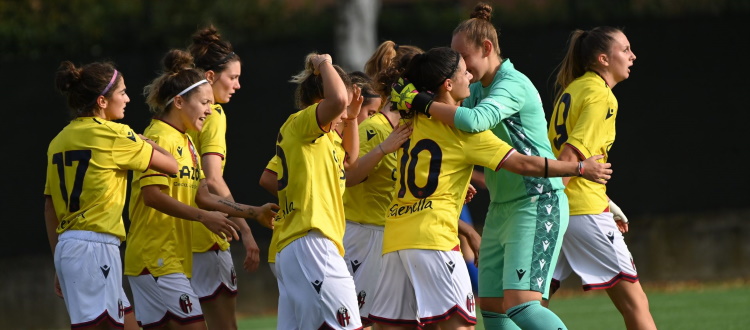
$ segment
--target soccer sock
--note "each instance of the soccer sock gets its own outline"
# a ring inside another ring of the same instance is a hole
[[[466,261],[466,264],[470,278],[473,292],[476,296],[478,293],[478,270],[476,266],[475,265],[473,260],[469,261]]]
[[[526,329],[551,329],[566,330],[567,328],[559,317],[550,310],[541,306],[540,301],[531,301],[512,307],[507,310],[507,314],[513,322],[521,328]]]
[[[486,311],[481,311],[485,328],[485,329],[492,330],[498,329],[507,330],[520,330],[520,328],[509,318],[507,314],[502,314]]]

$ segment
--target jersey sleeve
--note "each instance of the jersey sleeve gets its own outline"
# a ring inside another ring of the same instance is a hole
[[[515,149],[505,142],[501,140],[493,133],[488,131],[477,133],[467,134],[463,142],[463,150],[468,163],[483,166],[492,169],[497,170],[502,167],[503,163],[511,154],[515,152]]]
[[[579,95],[589,95],[583,103],[578,117],[574,127],[568,127],[570,132],[566,143],[574,147],[583,158],[588,158],[594,155],[592,151],[601,149],[601,142],[607,140],[603,138],[608,128],[604,121],[608,110],[608,94],[597,91],[589,90]]]
[[[301,112],[289,121],[289,129],[286,130],[286,134],[290,133],[295,137],[299,139],[312,141],[314,139],[327,132],[322,129],[318,123],[317,114],[318,102],[300,111]]]
[[[154,150],[152,146],[144,141],[128,126],[122,125],[119,130],[114,132],[113,143],[111,154],[114,163],[120,170],[133,170],[139,172],[145,171],[149,167]]]
[[[226,154],[226,118],[220,105],[214,105],[212,108],[212,114],[207,117],[204,123],[204,125],[198,136],[199,141],[197,141],[200,148],[197,153],[201,156],[208,154],[212,154],[217,155],[224,159]]]
[[[525,93],[515,93],[509,91],[509,87],[500,87],[500,84],[493,84],[488,96],[484,98],[472,108],[462,106],[457,109],[454,118],[454,126],[460,130],[467,132],[481,132],[495,127],[503,120],[518,112],[523,106],[525,100],[522,97]],[[481,85],[477,84],[471,91],[471,95],[481,95]]]
[[[277,175],[281,169],[281,167],[279,161],[279,157],[275,155],[270,159],[265,168],[265,171],[273,173],[275,175]]]
[[[359,138],[360,144],[359,153],[360,157],[368,153],[374,149],[382,142],[386,139],[389,133],[373,125],[366,124],[359,127]],[[376,171],[382,163],[380,160],[376,165],[371,171],[372,172]]]
[[[140,186],[142,187],[150,185],[158,185],[169,186],[169,179],[170,179],[168,175],[151,169],[147,169],[146,171],[142,172],[138,171],[134,172],[133,180],[140,180]],[[159,136],[149,136],[150,139],[163,148],[174,155],[175,146],[167,140],[169,139],[164,139]]]

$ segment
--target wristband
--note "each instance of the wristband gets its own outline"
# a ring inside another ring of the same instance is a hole
[[[378,144],[378,146],[380,150],[383,154],[384,156],[387,155],[387,154],[382,147],[382,144]]]
[[[545,162],[544,174],[544,178],[547,178],[548,176],[548,160],[545,156],[544,160]]]
[[[583,161],[579,161],[578,164],[578,176],[581,177],[583,176],[585,169],[584,171],[584,166]]]

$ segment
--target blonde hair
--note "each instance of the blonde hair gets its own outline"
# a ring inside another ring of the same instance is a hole
[[[292,77],[289,81],[298,85],[295,91],[295,103],[298,109],[303,109],[321,100],[324,96],[322,76],[314,74],[315,70],[312,59],[317,53],[313,52],[305,56],[305,65],[304,69]],[[349,91],[352,84],[347,73],[338,65],[332,65]]]
[[[480,2],[475,6],[474,10],[471,14],[469,19],[462,22],[454,29],[453,36],[454,36],[460,33],[464,33],[465,38],[477,47],[482,47],[484,40],[489,40],[493,45],[495,53],[500,57],[501,53],[498,40],[499,40],[497,31],[491,22],[491,18],[492,8],[489,4]]]

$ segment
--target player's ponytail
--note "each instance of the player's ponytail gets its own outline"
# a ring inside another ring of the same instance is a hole
[[[57,90],[66,96],[68,105],[71,111],[73,117],[84,116],[94,116],[95,112],[99,110],[96,101],[100,95],[107,98],[111,97],[115,86],[123,79],[121,73],[117,71],[112,63],[106,62],[94,62],[77,68],[71,61],[63,61],[57,69],[55,77],[55,86]]]
[[[574,80],[589,71],[593,71],[598,62],[596,61],[599,54],[608,54],[610,46],[613,41],[613,35],[621,30],[612,27],[604,26],[585,31],[578,29],[571,33],[566,54],[559,66],[558,74],[556,78],[555,95],[555,102],[559,99],[565,88]]]
[[[222,39],[217,29],[211,25],[196,32],[192,37],[192,43],[189,47],[189,51],[195,60],[195,66],[205,71],[211,70],[218,73],[225,71],[227,63],[240,60],[239,56],[235,53],[232,46],[229,42]]]
[[[375,91],[382,96],[383,101],[390,96],[392,86],[402,74],[408,64],[415,55],[423,53],[424,51],[418,47],[409,45],[400,45],[396,51],[395,56],[387,61],[382,61],[382,63],[386,63],[388,64],[380,68],[375,76],[373,76]],[[376,52],[371,60],[376,56],[377,52]]]
[[[155,117],[159,118],[168,112],[175,97],[179,94],[184,97],[189,97],[195,90],[195,88],[185,91],[185,89],[205,79],[204,78],[203,71],[195,68],[193,58],[190,54],[183,50],[173,49],[166,54],[163,60],[163,72],[148,85],[144,89],[144,94],[150,110]]]
[[[491,18],[492,8],[489,4],[480,2],[475,6],[474,10],[471,14],[469,19],[462,22],[453,30],[453,37],[460,33],[464,33],[464,38],[476,47],[482,47],[484,40],[488,40],[493,44],[493,48],[498,57],[500,57],[501,53],[498,40],[499,40],[497,31],[491,22]]]
[[[295,104],[298,109],[303,109],[318,102],[324,98],[323,83],[322,77],[318,74],[315,74],[315,69],[312,60],[317,53],[309,53],[305,59],[305,68],[297,74],[292,77],[289,81],[298,85],[295,91]],[[333,65],[347,89],[351,89],[351,81],[347,73],[339,65]]]

